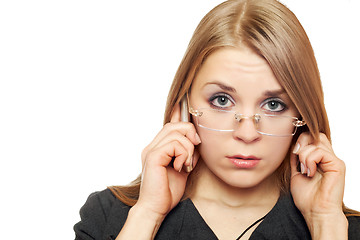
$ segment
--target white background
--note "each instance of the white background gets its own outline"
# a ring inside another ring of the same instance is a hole
[[[0,1],[0,179],[1,193],[0,216],[2,224],[1,233],[3,239],[17,238],[36,239],[74,239],[72,227],[80,219],[78,212],[90,193],[114,185],[127,184],[140,173],[140,153],[162,127],[162,120],[167,94],[172,80],[196,25],[207,12],[221,1],[217,0],[147,1],[101,1],[85,0],[39,1]],[[360,160],[359,154],[359,74],[360,38],[358,33],[360,4],[358,0],[329,1],[295,0],[283,0],[293,10],[305,28],[313,45],[322,77],[326,104],[332,130],[333,144],[336,154],[347,163],[347,182],[344,202],[350,207],[360,210],[359,177]]]

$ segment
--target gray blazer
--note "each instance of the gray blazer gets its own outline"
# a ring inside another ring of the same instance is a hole
[[[80,211],[81,221],[74,225],[75,235],[75,240],[114,240],[119,233],[123,226],[127,217],[130,207],[123,203],[114,196],[109,189],[91,194]],[[295,206],[291,195],[286,195],[280,197],[276,204],[254,231],[249,239],[253,240],[272,239],[281,240],[283,239],[300,240],[312,239],[303,216]],[[193,239],[200,240],[213,240],[218,239],[201,216],[190,199],[186,199],[178,204],[167,216],[164,220],[156,236],[155,240],[189,240]],[[360,217],[348,217],[349,225],[349,239],[360,240]],[[239,234],[243,231],[239,228]],[[138,230],[141,231],[141,225]]]

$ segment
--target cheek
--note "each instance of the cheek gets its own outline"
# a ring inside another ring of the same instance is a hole
[[[276,161],[276,165],[279,166],[282,162],[286,156],[289,150],[292,141],[292,137],[270,137],[273,139],[269,139],[265,145],[264,146],[265,151],[266,153],[266,157],[275,163]],[[268,135],[267,138],[270,138]]]
[[[202,142],[199,146],[199,150],[200,154],[205,161],[213,159],[217,159],[217,157],[221,157],[222,153],[223,154],[221,150],[227,145],[227,139],[231,138],[231,136],[229,137],[228,133],[218,132],[204,129],[198,126],[197,131],[202,141]]]
[[[234,146],[233,139],[230,133],[218,132],[206,130],[207,129],[197,128],[197,132],[202,140],[202,142],[199,147],[200,154],[205,162],[212,162],[219,158],[224,157],[224,149],[232,151],[227,146]],[[267,162],[272,162],[274,167],[278,167],[282,162],[286,156],[289,150],[292,141],[292,137],[282,137],[262,136],[262,138],[256,143],[256,147],[252,146],[248,146],[255,150],[254,154],[260,156],[268,160]]]

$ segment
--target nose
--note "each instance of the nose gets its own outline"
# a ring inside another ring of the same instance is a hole
[[[256,119],[253,117],[241,117],[241,119],[237,119],[238,122],[234,132],[233,133],[234,138],[238,140],[240,140],[246,143],[250,143],[258,141],[261,137],[262,135],[257,131],[256,124]]]

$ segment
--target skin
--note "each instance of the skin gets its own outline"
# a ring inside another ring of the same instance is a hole
[[[279,196],[279,189],[274,183],[274,173],[284,159],[288,151],[292,140],[292,136],[284,137],[265,136],[256,131],[253,121],[244,119],[233,132],[216,132],[196,126],[197,131],[203,142],[198,147],[203,163],[200,169],[200,177],[196,182],[195,192],[192,200],[205,220],[220,239],[234,239],[242,233],[238,229],[244,229],[252,223],[266,214],[275,204]],[[276,79],[266,61],[248,49],[235,50],[230,48],[217,51],[207,58],[193,83],[190,98],[190,104],[194,109],[211,108],[213,104],[218,104],[216,100],[209,103],[209,99],[220,94],[228,94],[232,101],[227,101],[226,110],[236,110],[248,116],[270,109],[266,102],[270,99],[280,99],[288,107],[281,115],[292,116],[298,116],[297,111]],[[238,168],[227,157],[235,155],[254,156],[261,159],[254,168]],[[249,217],[242,219],[232,220],[230,224],[228,220],[245,215]],[[270,92],[282,92],[279,94],[269,96],[265,93]],[[284,107],[280,105],[276,110],[280,110]],[[234,230],[229,232],[231,225]],[[228,209],[228,214],[223,214]]]
[[[226,184],[236,188],[227,195],[243,195],[243,193],[238,194],[236,189],[244,189],[255,188],[269,181],[273,181],[272,175],[282,162],[289,149],[293,136],[283,137],[266,136],[257,132],[252,120],[244,120],[237,125],[235,131],[228,133],[212,131],[197,126],[197,132],[204,141],[199,147],[199,151],[206,166],[211,171],[204,171],[212,174],[212,184],[216,184],[219,179]],[[225,109],[231,109],[246,115],[251,116],[269,109],[266,101],[279,98],[287,105],[287,109],[280,116],[298,116],[297,112],[286,93],[274,95],[271,97],[264,94],[268,91],[275,92],[282,89],[265,60],[247,49],[237,50],[231,48],[219,50],[214,53],[206,60],[194,81],[191,91],[190,102],[194,109],[203,108],[211,108],[213,103],[209,104],[208,99],[214,95],[221,94],[227,94],[233,101],[226,104],[231,107]],[[259,163],[254,169],[237,169],[227,157],[235,155],[254,156],[261,159]],[[284,107],[280,106],[275,110],[280,110]],[[223,85],[230,89],[223,89]]]
[[[142,183],[138,202],[131,208],[126,222],[117,239],[153,239],[165,216],[178,204],[184,192],[189,173],[182,169],[196,167],[200,157],[199,176],[195,181],[194,193],[191,199],[206,222],[220,239],[234,239],[241,233],[234,229],[244,229],[257,219],[265,215],[275,204],[279,195],[279,189],[273,183],[275,171],[284,159],[290,147],[292,137],[275,137],[263,135],[257,132],[254,124],[250,119],[240,122],[236,131],[228,133],[218,133],[203,129],[190,123],[180,122],[180,109],[177,105],[171,119],[142,153]],[[307,132],[299,136],[291,157],[291,191],[294,201],[306,220],[313,239],[347,239],[347,221],[341,209],[344,189],[345,164],[336,157],[326,136],[320,133],[320,141],[316,143]],[[223,89],[213,81],[228,86],[227,93],[232,96],[234,105],[249,117],[265,108],[263,102],[269,97],[263,92],[282,89],[265,60],[247,48],[217,50],[207,58],[193,83],[190,96],[190,105],[195,108],[205,107],[209,106],[209,95]],[[237,168],[226,156],[235,154],[253,155],[261,159],[255,167],[249,169]],[[293,116],[299,115],[286,94],[280,93],[277,97],[287,104],[287,114]],[[299,160],[302,164],[302,173],[295,169]],[[244,238],[249,238],[252,230]],[[140,224],[143,231],[137,230]]]
[[[319,133],[320,140],[317,143],[308,133],[304,133],[298,139],[295,147],[291,156],[291,191],[296,205],[303,215],[308,225],[313,239],[347,239],[347,232],[348,222],[342,210],[342,203],[344,194],[345,178],[345,165],[343,161],[336,157],[331,145],[325,134]],[[296,171],[296,165],[299,160],[303,168],[301,172]]]

